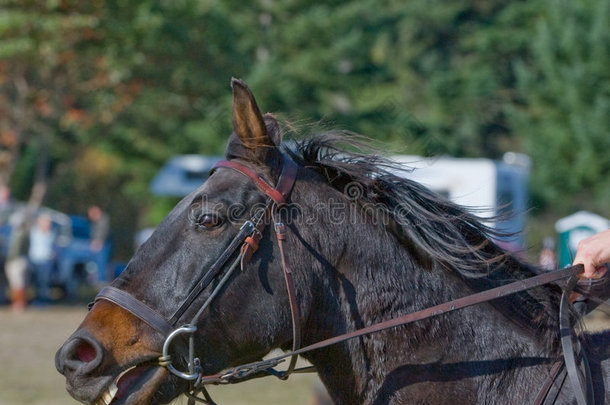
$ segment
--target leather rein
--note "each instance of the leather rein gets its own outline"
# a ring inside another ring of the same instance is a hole
[[[381,322],[318,342],[301,348],[301,334],[300,317],[291,268],[285,254],[286,226],[282,221],[279,208],[288,201],[297,176],[298,165],[284,154],[284,165],[278,181],[275,187],[249,167],[235,161],[221,161],[214,166],[211,173],[220,168],[232,169],[251,179],[253,183],[267,198],[267,205],[242,225],[238,233],[216,261],[197,281],[193,289],[169,320],[129,293],[112,286],[103,287],[90,307],[100,300],[107,300],[121,307],[146,323],[166,337],[163,346],[162,356],[158,358],[158,365],[166,368],[177,377],[190,381],[191,389],[186,394],[189,398],[189,405],[196,401],[208,404],[215,404],[205,388],[205,384],[227,384],[272,375],[284,380],[291,374],[297,372],[316,372],[314,367],[295,368],[298,355],[365,335],[400,326],[496,299],[571,277],[567,285],[572,289],[578,275],[585,269],[580,265],[549,272],[494,288]],[[197,330],[197,321],[218,294],[238,266],[243,272],[258,247],[264,229],[270,219],[273,223],[291,311],[293,335],[291,352],[268,359],[237,366],[213,375],[203,375],[200,359],[196,357],[194,335]],[[547,403],[551,389],[561,373],[567,371],[579,405],[591,404],[592,391],[589,383],[584,389],[579,380],[567,310],[567,288],[562,297],[560,326],[565,360],[556,362],[536,398],[536,404]],[[182,371],[176,368],[169,353],[173,341],[179,335],[188,335],[189,348],[188,361],[188,371]],[[190,322],[180,327],[175,326],[196,299],[215,279],[219,280],[209,296]],[[291,357],[288,368],[283,372],[273,368]],[[588,376],[588,366],[583,374]]]

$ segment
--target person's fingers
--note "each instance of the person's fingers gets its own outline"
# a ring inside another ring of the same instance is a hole
[[[604,231],[604,232],[597,234],[583,240],[578,244],[576,256],[574,259],[573,264],[583,264],[585,269],[581,277],[586,278],[600,278],[606,273],[607,269],[602,265],[610,260],[610,231]]]
[[[581,241],[579,244],[576,255],[573,261],[573,265],[582,264],[584,267],[584,272],[578,276],[580,277],[589,278],[593,275],[595,271],[595,267],[592,263],[592,259],[588,247]]]
[[[602,277],[606,274],[607,270],[607,267],[602,265],[603,266],[597,266],[594,271],[592,276],[588,278],[597,279]]]

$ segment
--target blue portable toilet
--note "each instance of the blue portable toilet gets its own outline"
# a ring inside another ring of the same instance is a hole
[[[559,266],[564,267],[570,265],[576,253],[577,246],[580,241],[588,237],[605,230],[610,229],[610,221],[607,219],[596,214],[586,211],[578,211],[578,212],[558,220],[555,224],[555,228],[558,235],[558,250]]]

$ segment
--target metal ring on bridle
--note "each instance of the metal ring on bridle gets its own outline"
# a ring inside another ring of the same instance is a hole
[[[171,361],[171,357],[169,354],[169,350],[172,340],[177,336],[183,334],[191,334],[197,331],[197,327],[191,324],[187,324],[175,330],[169,334],[164,343],[163,347],[162,356],[159,360],[164,363],[164,366],[173,374],[183,379],[192,381],[198,379],[201,373],[186,373],[176,369],[173,365]]]

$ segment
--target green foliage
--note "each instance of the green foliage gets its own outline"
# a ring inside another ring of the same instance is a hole
[[[537,201],[558,211],[569,212],[576,209],[588,208],[608,216],[610,212],[607,203],[610,191],[610,84],[610,33],[607,28],[610,24],[610,3],[591,0],[575,1],[544,1],[546,13],[537,22],[532,40],[530,56],[516,65],[520,102],[509,106],[511,113],[514,132],[520,136],[534,163],[532,189]]]
[[[513,84],[515,78],[508,62],[526,51],[528,37],[523,31],[523,24],[532,19],[536,8],[528,3],[499,1],[475,2],[453,1],[434,2],[426,1],[395,2],[389,1],[362,0],[347,2],[281,2],[268,10],[259,10],[267,23],[257,40],[260,57],[256,67],[247,78],[271,108],[294,113],[316,120],[323,119],[335,125],[373,136],[415,153],[497,157],[509,147],[515,147],[503,110],[504,105],[511,100],[512,94],[505,90]]]
[[[158,222],[172,204],[169,200],[150,197],[148,183],[165,160],[178,153],[221,154],[231,126],[229,81],[232,76],[244,78],[252,87],[262,108],[287,118],[302,133],[321,126],[348,129],[391,144],[392,150],[414,154],[499,157],[507,150],[523,151],[533,157],[533,189],[536,205],[562,215],[575,208],[588,208],[610,217],[606,202],[610,196],[609,125],[609,6],[607,1],[410,0],[355,0],[347,1],[263,0],[246,2],[235,0],[126,1],[104,0],[94,2],[29,0],[24,2],[0,0],[0,175],[11,176],[15,195],[27,199],[41,155],[49,155],[47,204],[71,212],[83,212],[88,203],[98,203],[110,210],[114,228],[120,230],[127,255],[132,229]]]

